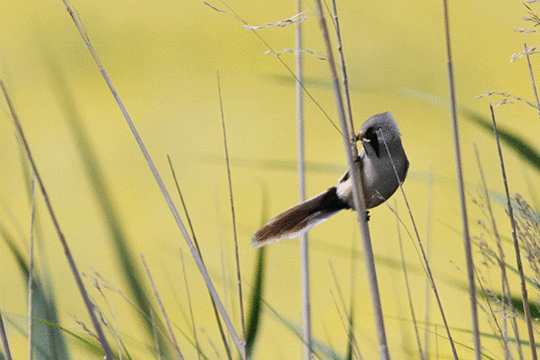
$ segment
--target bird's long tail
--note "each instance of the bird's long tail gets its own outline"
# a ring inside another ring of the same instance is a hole
[[[287,238],[294,238],[298,236],[342,210],[350,208],[348,204],[339,198],[336,191],[336,187],[332,187],[326,191],[300,204],[285,211],[274,218],[256,232],[253,236],[251,245],[256,248]]]

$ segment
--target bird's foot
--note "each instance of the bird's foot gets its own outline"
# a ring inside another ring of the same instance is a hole
[[[366,210],[365,213],[365,217],[367,223],[370,219],[370,216],[369,211]]]

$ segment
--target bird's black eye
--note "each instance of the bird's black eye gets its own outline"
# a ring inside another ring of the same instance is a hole
[[[377,135],[377,129],[373,127],[370,127],[365,133],[365,137],[368,141],[369,139],[369,144],[373,149],[377,157],[381,156],[380,155],[380,150],[379,146],[380,146]],[[363,145],[366,146],[366,144]]]

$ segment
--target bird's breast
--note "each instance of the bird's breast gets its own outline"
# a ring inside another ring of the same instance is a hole
[[[398,188],[400,183],[405,179],[408,167],[408,161],[403,151],[402,156],[393,156],[394,166],[392,164],[390,157],[362,156],[362,163],[361,170],[363,185],[365,203],[367,209],[375,207],[387,200]],[[352,194],[352,180],[348,173],[346,173],[336,187],[336,192],[339,198],[348,204],[351,208],[355,208]],[[399,177],[399,181],[396,175],[396,170]]]

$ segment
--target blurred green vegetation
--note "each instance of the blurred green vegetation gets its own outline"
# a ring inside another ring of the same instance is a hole
[[[248,315],[248,346],[254,358],[294,359],[301,355],[299,246],[296,240],[283,241],[258,252],[249,246],[251,235],[264,220],[297,203],[296,149],[294,81],[274,55],[262,55],[269,49],[233,17],[216,11],[201,2],[137,2],[73,1],[86,31],[141,134],[170,191],[176,186],[167,161],[168,154],[182,188],[182,195],[208,269],[238,329],[240,330],[233,243],[215,71],[220,70],[240,240],[240,255]],[[170,346],[136,254],[144,253],[162,297],[186,358],[206,357],[228,358],[205,287],[192,259],[183,256],[192,309],[188,306],[179,248],[189,253],[124,120],[61,1],[7,1],[0,5],[0,78],[6,83],[67,238],[92,295],[116,337],[110,334],[111,343],[127,358],[153,358],[158,348],[166,354]],[[400,3],[373,2],[368,5],[349,0],[338,3],[356,126],[375,113],[391,111],[399,122],[411,167],[405,187],[421,235],[429,234],[431,262],[451,327],[470,323],[467,292],[455,284],[465,284],[463,249],[458,229],[460,223],[449,116],[441,3],[420,1]],[[523,41],[534,47],[537,34],[522,35],[512,29],[532,25],[521,19],[529,10],[519,3],[465,2],[452,2],[450,12],[465,173],[469,197],[474,197],[479,179],[472,143],[478,144],[490,192],[501,192],[502,184],[489,116],[488,99],[474,98],[488,91],[502,91],[533,99],[525,58],[509,63],[511,55],[523,50]],[[378,352],[361,257],[349,244],[357,240],[354,216],[345,212],[311,231],[311,265],[314,348],[320,358],[352,358],[344,314],[354,314],[355,338],[363,358],[374,358]],[[27,353],[27,288],[30,226],[29,175],[3,99],[0,120],[0,241],[2,312],[15,359]],[[95,342],[81,324],[91,326],[44,207],[37,192],[35,316],[36,359],[101,358]],[[305,54],[306,87],[318,104],[306,101],[307,196],[312,196],[334,184],[346,165],[340,136],[317,107],[321,106],[334,119],[335,106],[327,78],[327,64],[316,55]],[[408,314],[393,212],[385,204],[370,212],[391,354],[396,358],[416,358],[412,323]],[[536,138],[540,128],[536,112],[520,103],[495,108],[512,191],[536,199],[540,160]],[[251,25],[274,23],[294,16],[295,4],[283,1],[252,4],[237,0],[226,3]],[[404,238],[404,248],[417,315],[424,313],[425,281],[414,243]],[[293,27],[258,29],[258,33],[277,51],[294,47]],[[430,353],[446,359],[450,353],[444,340],[434,333],[441,319],[433,306],[429,325]],[[323,52],[315,13],[311,9],[304,24],[305,49]],[[489,357],[502,358],[501,338],[484,336],[482,340]],[[455,333],[463,358],[471,358],[469,333]],[[501,233],[510,234],[503,204],[495,207]],[[354,297],[354,308],[341,309],[334,298],[338,285],[344,291],[344,304]],[[483,209],[470,203],[471,225],[484,216]],[[396,193],[398,213],[411,232],[401,197]],[[482,333],[491,331],[489,316],[481,312]],[[280,59],[294,68],[293,55],[283,52]],[[428,181],[431,166],[435,174],[431,200]],[[501,293],[495,277],[488,282],[493,293]],[[487,237],[482,226],[473,225],[474,235]],[[192,321],[196,324],[198,344],[194,341]],[[222,2],[209,2],[217,8],[227,9]],[[434,220],[427,230],[428,210]],[[103,294],[90,285],[101,283]],[[532,56],[533,69],[537,70],[537,56]],[[351,261],[358,270],[353,280]],[[331,275],[329,260],[339,282]],[[519,281],[512,277],[515,292]]]

